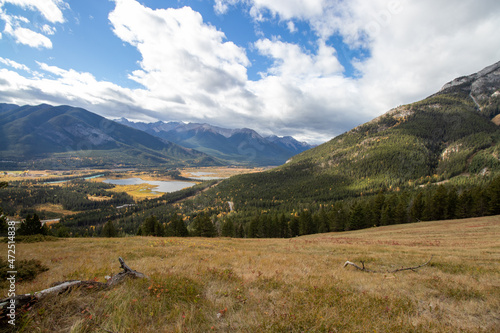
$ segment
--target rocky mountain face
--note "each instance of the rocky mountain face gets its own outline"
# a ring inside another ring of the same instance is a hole
[[[483,102],[491,98],[498,90],[500,83],[500,62],[498,62],[490,66],[489,66],[478,72],[468,76],[464,76],[453,80],[447,83],[443,86],[438,94],[442,94],[453,90],[457,88],[469,93],[477,100]]]
[[[53,106],[44,104],[35,106],[19,106],[8,104],[0,104],[0,156],[5,162],[14,163],[24,163],[29,160],[36,164],[48,159],[60,159],[60,164],[67,160],[82,161],[81,166],[108,165],[120,164],[129,165],[139,165],[201,163],[216,163],[214,159],[200,152],[191,149],[187,149],[139,130],[118,124],[86,110],[69,106]],[[59,165],[55,161],[52,165]]]
[[[499,90],[500,82],[500,61],[474,74],[458,78],[444,85],[440,91],[436,95],[450,94],[459,93],[468,94],[471,99],[480,113],[493,120],[497,125],[500,124],[500,117],[497,117],[500,112],[500,94]]]
[[[241,129],[231,129],[223,128],[207,124],[172,122],[159,122],[151,123],[131,122],[124,118],[120,118],[117,122],[146,132],[150,134],[173,142],[182,146],[198,150],[220,159],[228,161],[229,163],[251,165],[280,165],[284,163],[291,157],[313,147],[306,143],[297,141],[292,137],[285,137],[281,138],[276,136],[263,137],[254,130],[245,128]]]

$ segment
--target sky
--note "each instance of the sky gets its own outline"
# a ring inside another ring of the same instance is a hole
[[[230,128],[251,128],[264,135],[290,136],[318,145],[397,106],[420,100],[439,90],[445,83],[457,77],[474,73],[500,60],[500,0],[490,0],[241,0],[0,0],[0,103],[68,105],[81,107],[111,119],[123,117],[133,121],[173,121],[200,122]]]

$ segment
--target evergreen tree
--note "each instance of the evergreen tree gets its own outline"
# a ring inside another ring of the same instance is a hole
[[[454,219],[458,216],[457,215],[458,195],[456,189],[453,187],[451,187],[448,192],[447,209],[446,214],[446,218],[449,219]]]
[[[334,205],[332,212],[332,231],[343,231],[348,229],[348,225],[347,224],[349,216],[347,211],[344,207],[343,203],[339,202]]]
[[[153,235],[158,237],[162,237],[165,236],[165,228],[162,224],[157,221],[156,222],[154,225],[154,231]]]
[[[496,176],[491,182],[486,190],[489,198],[488,211],[489,214],[496,215],[500,214],[500,176]]]
[[[447,205],[448,199],[448,194],[446,189],[444,185],[439,185],[437,189],[431,198],[431,220],[442,220],[446,218]]]
[[[289,224],[290,234],[291,237],[295,237],[298,236],[300,231],[299,222],[298,218],[294,216],[291,220]]]
[[[233,220],[231,217],[228,217],[224,222],[221,229],[221,236],[224,237],[234,237],[235,231]]]
[[[3,212],[3,210],[4,209],[0,208],[0,235],[5,234],[6,234],[8,230],[8,226],[7,222],[6,217]]]
[[[394,214],[394,222],[397,224],[407,223],[408,221],[408,206],[406,201],[406,197],[403,193],[403,195],[400,195],[399,201],[395,209]]]
[[[144,236],[164,236],[165,232],[163,225],[159,223],[159,222],[155,215],[150,216],[144,220],[144,222],[141,227],[141,234]]]
[[[410,212],[410,217],[412,221],[419,221],[422,219],[424,208],[423,194],[424,193],[420,192],[415,196],[411,205]]]
[[[324,208],[325,207],[321,207],[319,212],[317,215],[318,221],[317,226],[318,224],[318,232],[321,233],[325,233],[330,232],[330,224],[328,216]]]
[[[279,235],[278,237],[285,238],[291,237],[290,236],[290,234],[288,226],[288,222],[286,218],[284,213],[282,213],[278,219]]]
[[[0,235],[2,234],[6,234],[8,230],[7,220],[6,217],[3,212],[3,210],[0,206]],[[8,183],[6,182],[0,182],[0,189],[8,186]]]
[[[317,232],[317,227],[316,227],[314,222],[315,222],[310,211],[308,210],[304,210],[299,216],[299,233],[300,235],[304,235],[313,234]]]
[[[117,237],[118,235],[118,233],[112,221],[110,219],[109,221],[105,223],[102,229],[101,234],[102,237]]]
[[[194,232],[196,236],[205,237],[213,237],[217,236],[217,233],[214,225],[207,214],[201,214],[196,216],[193,223],[194,225]]]
[[[172,219],[173,235],[176,237],[187,237],[189,234],[186,225],[183,220],[181,216],[174,214],[173,218]]]
[[[373,200],[372,209],[372,224],[376,226],[380,226],[381,222],[382,210],[384,206],[385,201],[385,197],[384,190],[380,190]]]
[[[366,227],[365,218],[365,216],[362,205],[359,202],[355,202],[351,208],[349,218],[349,222],[348,226],[349,230],[356,230],[361,229]]]
[[[260,215],[256,215],[250,222],[248,226],[247,233],[248,238],[258,238],[263,236],[259,233],[260,231],[260,224],[261,226],[260,219]]]
[[[28,214],[25,220],[21,224],[20,228],[18,230],[19,234],[24,235],[33,235],[40,234],[45,235],[48,233],[48,229],[45,225],[43,226],[37,214],[32,215]]]
[[[239,238],[244,238],[245,236],[245,234],[243,226],[240,222],[236,228],[236,234],[235,236]]]

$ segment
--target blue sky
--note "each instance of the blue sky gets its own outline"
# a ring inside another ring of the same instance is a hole
[[[20,0],[0,0],[0,102],[20,104],[65,104],[82,107],[110,118],[126,117],[138,121],[179,121],[204,122],[231,128],[250,127],[264,134],[290,135],[314,143],[323,142],[379,115],[394,107],[424,98],[455,77],[472,73],[500,60],[500,2],[491,0],[478,1],[340,0]]]

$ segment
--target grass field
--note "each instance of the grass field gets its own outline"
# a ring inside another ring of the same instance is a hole
[[[140,201],[145,199],[158,198],[165,193],[157,192],[155,190],[156,186],[145,183],[144,184],[130,185],[114,185],[114,188],[108,190],[110,193],[115,192],[124,192],[130,195],[136,201]]]
[[[35,305],[22,320],[24,332],[371,332],[500,332],[500,216],[484,218],[421,223],[376,228],[351,232],[322,234],[290,239],[229,239],[136,237],[115,239],[70,239],[54,242],[17,244],[17,259],[38,259],[50,269],[31,282],[19,283],[17,294],[46,289],[52,282],[74,279],[95,279],[104,282],[104,276],[119,272],[118,256],[122,256],[130,267],[149,276],[149,280],[131,280],[110,290],[87,289],[50,297]],[[431,263],[417,270],[394,273],[367,273],[350,266],[343,268],[344,261],[349,260],[373,270],[384,271],[422,264],[432,256]],[[7,245],[2,243],[0,247],[2,253],[7,253]]]

